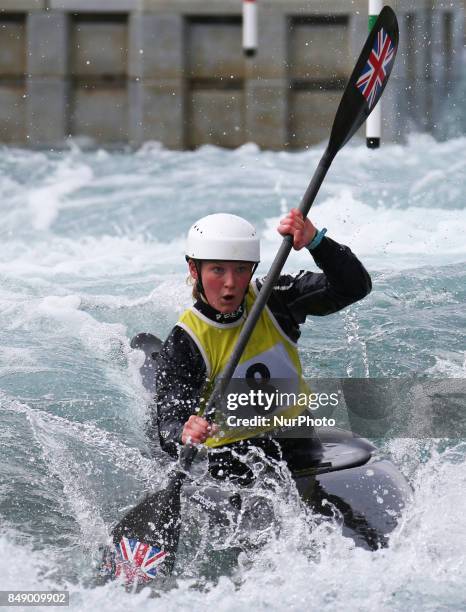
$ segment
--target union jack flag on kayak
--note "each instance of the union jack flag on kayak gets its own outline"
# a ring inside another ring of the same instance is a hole
[[[155,578],[157,574],[157,568],[165,559],[168,553],[155,546],[149,545],[134,539],[123,537],[116,546],[117,554],[115,561],[115,577],[124,577],[127,584],[148,582]]]
[[[371,109],[378,97],[378,93],[386,78],[388,69],[395,56],[395,48],[389,36],[385,33],[382,27],[375,38],[374,46],[371,52],[368,60],[359,79],[357,80],[356,85],[368,102],[369,109]]]

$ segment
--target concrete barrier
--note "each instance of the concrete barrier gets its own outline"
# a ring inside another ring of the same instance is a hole
[[[60,147],[71,136],[90,146],[137,146],[148,140],[156,140],[173,149],[193,148],[206,143],[233,148],[251,140],[268,149],[302,148],[327,138],[341,93],[367,34],[367,0],[355,0],[351,4],[335,0],[259,0],[258,5],[259,36],[257,56],[244,58],[241,42],[241,0],[19,0],[0,0],[0,142],[38,147]],[[443,105],[461,69],[464,15],[463,5],[421,0],[392,1],[400,22],[400,49],[396,65],[384,98],[383,140],[400,141],[410,127],[436,132],[441,124]]]

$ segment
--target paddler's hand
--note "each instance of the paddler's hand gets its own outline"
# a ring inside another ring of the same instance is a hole
[[[208,438],[218,430],[217,426],[208,422],[206,419],[196,415],[191,415],[183,428],[181,437],[183,444],[200,444],[205,442],[207,438]]]
[[[298,209],[294,208],[283,218],[281,219],[280,224],[277,229],[282,236],[291,235],[293,236],[293,247],[296,251],[302,249],[305,245],[309,244],[314,237],[317,231],[317,229],[309,219],[303,220],[302,214]]]

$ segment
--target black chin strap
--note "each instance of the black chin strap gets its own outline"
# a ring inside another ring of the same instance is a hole
[[[199,293],[207,300],[202,283],[201,268],[201,261],[199,260],[193,259],[197,274],[198,277],[196,283],[196,287]]]

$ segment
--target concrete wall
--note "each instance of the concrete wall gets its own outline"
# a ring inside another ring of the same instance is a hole
[[[231,148],[251,140],[268,149],[300,148],[326,139],[345,84],[367,34],[367,0],[259,0],[259,48],[255,58],[244,58],[241,47],[241,0],[19,0],[0,0],[0,142],[43,147],[61,146],[68,136],[79,137],[90,145],[138,145],[147,140],[158,140],[171,148],[193,148],[206,142]],[[450,2],[419,0],[392,2],[400,22],[400,48],[395,68],[384,97],[384,139],[401,140],[407,126],[436,131],[443,104],[460,69],[464,17],[461,5],[453,8]]]

